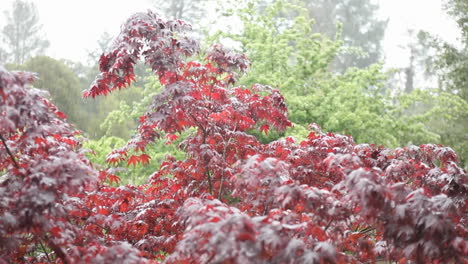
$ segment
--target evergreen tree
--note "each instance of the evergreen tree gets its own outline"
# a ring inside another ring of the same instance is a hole
[[[162,12],[165,16],[176,19],[182,19],[189,22],[194,22],[200,19],[204,15],[204,11],[206,11],[206,5],[207,0],[168,0],[170,1],[164,0],[154,0],[155,7]]]
[[[449,0],[445,2],[445,8],[447,12],[456,22],[460,31],[460,36],[461,45],[455,45],[442,40],[441,39],[426,32],[419,32],[417,41],[415,46],[415,59],[419,60],[422,64],[424,71],[437,79],[436,87],[437,93],[445,93],[458,100],[441,101],[445,106],[438,115],[433,114],[432,117],[424,121],[426,126],[431,130],[440,135],[440,143],[455,149],[460,157],[461,161],[467,166],[468,156],[468,111],[468,2],[461,0]],[[435,102],[426,100],[426,102],[417,106],[416,110],[421,111],[426,111],[428,105],[431,105]]]
[[[12,5],[12,10],[9,12],[5,12],[7,20],[7,25],[3,27],[3,41],[7,47],[7,51],[9,56],[9,60],[15,64],[22,64],[29,58],[35,55],[43,53],[49,45],[49,41],[45,39],[41,32],[42,26],[39,22],[39,17],[34,3],[21,0],[16,0]]]
[[[310,15],[315,21],[314,29],[318,32],[332,38],[336,35],[339,28],[336,24],[341,23],[341,33],[346,51],[337,58],[333,65],[333,69],[343,72],[348,68],[353,66],[362,68],[378,62],[382,59],[382,42],[387,24],[387,21],[378,19],[376,15],[379,6],[370,0],[299,0],[308,10]]]

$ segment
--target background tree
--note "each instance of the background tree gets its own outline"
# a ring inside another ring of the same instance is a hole
[[[326,36],[315,32],[313,20],[309,16],[308,9],[285,1],[278,1],[262,10],[253,4],[237,12],[243,23],[243,30],[240,34],[222,33],[221,36],[228,37],[240,43],[242,51],[247,53],[252,62],[251,71],[239,81],[243,84],[264,83],[280,88],[284,94],[289,107],[289,118],[296,124],[304,127],[313,122],[319,124],[327,131],[353,135],[356,142],[367,142],[389,146],[405,145],[410,142],[417,144],[439,140],[437,135],[429,131],[415,119],[408,119],[402,114],[404,110],[395,108],[391,100],[383,92],[387,75],[383,71],[381,65],[374,65],[365,69],[349,69],[344,73],[334,73],[329,70],[329,66],[336,57],[341,47],[341,41],[330,39]]]
[[[37,56],[28,60],[22,65],[17,68],[25,71],[36,72],[40,77],[35,83],[36,87],[49,91],[51,95],[51,100],[68,116],[68,120],[82,129],[86,126],[88,119],[82,106],[83,104],[83,100],[79,99],[82,90],[79,80],[71,70],[64,63],[47,56]]]
[[[287,2],[305,8],[309,18],[314,20],[313,33],[319,33],[331,39],[335,39],[339,35],[338,41],[343,41],[339,51],[332,64],[328,66],[334,71],[343,72],[350,67],[356,67],[363,68],[382,61],[382,41],[384,36],[388,21],[380,19],[377,16],[379,5],[371,0],[296,0]],[[270,6],[283,0],[256,0],[252,1],[233,1],[231,8],[239,8],[245,2],[250,2],[257,12],[263,12]],[[293,20],[298,14],[294,12],[277,13],[277,18],[281,17]]]
[[[331,38],[335,36],[338,30],[337,23],[341,23],[341,33],[345,48],[343,53],[339,55],[333,65],[334,69],[342,72],[351,66],[363,68],[378,62],[382,59],[382,42],[388,21],[377,18],[378,5],[370,0],[350,0],[346,1],[340,0],[300,0],[309,12],[310,16],[315,20],[314,30]],[[354,46],[360,49],[353,51]]]
[[[7,53],[1,46],[0,48],[0,62],[4,62],[2,63],[6,62],[7,58]]]
[[[434,56],[436,55],[436,51],[433,46],[428,40],[428,33],[411,29],[407,30],[407,36],[409,40],[405,45],[400,45],[401,49],[406,51],[408,55],[407,58],[407,66],[400,69],[395,69],[395,73],[403,74],[404,80],[401,85],[405,87],[400,90],[405,93],[410,93],[418,88],[434,85],[430,82],[436,82],[434,76],[437,76],[432,68],[434,61]],[[398,89],[398,85],[394,84],[393,87]]]
[[[430,118],[419,120],[432,131],[440,135],[440,143],[452,147],[456,150],[466,168],[468,159],[468,106],[468,56],[468,5],[466,1],[450,0],[445,2],[445,8],[447,12],[457,22],[460,33],[460,42],[456,44],[451,44],[426,32],[421,31],[413,35],[413,40],[408,46],[413,64],[408,67],[413,76],[428,80],[424,83],[414,81],[412,86],[407,75],[407,88],[422,88],[433,95],[439,95],[437,99],[431,96],[424,96],[419,99],[414,98],[417,104],[413,104],[408,114],[421,113],[425,112],[425,116],[429,117],[430,109],[438,109],[439,114],[433,114]]]
[[[358,67],[362,68],[378,62],[382,59],[382,42],[387,24],[387,21],[377,18],[378,5],[369,0],[351,0],[347,1],[337,0],[298,0],[292,2],[306,8],[310,18],[314,19],[314,32],[322,34],[330,38],[334,38],[338,33],[341,37],[343,44],[338,55],[330,66],[332,70],[343,72],[350,67]],[[261,2],[260,7],[263,8],[278,0],[266,0]]]
[[[17,64],[22,64],[29,58],[35,55],[43,53],[49,45],[49,41],[45,39],[41,32],[42,26],[39,22],[39,17],[34,3],[21,0],[17,0],[13,2],[11,12],[5,12],[7,20],[7,25],[3,27],[3,41],[7,48],[10,62]]]
[[[130,109],[133,103],[140,102],[144,96],[148,96],[144,92],[148,77],[150,73],[142,63],[138,63],[135,69],[135,73],[138,77],[138,81],[130,88],[118,94],[113,94],[107,97],[94,98],[93,100],[80,100],[81,111],[84,111],[87,117],[86,123],[80,124],[79,128],[85,131],[88,137],[97,140],[103,136],[113,137],[118,137],[123,140],[129,138],[136,122],[137,117],[131,115],[132,109]],[[88,64],[84,63],[71,61],[63,61],[74,73],[80,81],[80,91],[87,89],[92,83],[95,77],[99,72],[99,66],[96,62],[99,58],[109,47],[112,44],[113,38],[109,33],[104,32],[99,39],[95,48],[88,52]],[[128,113],[123,114],[121,109],[129,109]],[[108,141],[103,139],[104,144]]]
[[[466,1],[458,0],[448,0],[445,7],[448,14],[457,22],[460,33],[460,45],[453,45],[437,38],[426,33],[426,37],[425,41],[429,43],[432,47],[436,49],[437,53],[434,57],[432,63],[427,65],[428,69],[433,71],[439,77],[439,88],[441,89],[458,95],[466,101],[468,101],[468,77],[466,73],[468,72],[468,4]]]
[[[154,4],[158,11],[159,11],[166,16],[171,18],[178,19],[182,19],[189,22],[197,22],[203,16],[206,11],[206,2],[211,1],[209,0],[153,0]]]

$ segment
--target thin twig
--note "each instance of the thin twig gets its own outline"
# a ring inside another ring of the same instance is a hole
[[[19,169],[19,166],[14,156],[8,147],[6,143],[6,141],[0,133],[0,139],[5,147],[8,154],[13,162],[15,167],[18,169]]]
[[[334,220],[330,220],[327,224],[324,230],[324,231],[328,231],[327,230],[330,226],[333,221]]]
[[[264,208],[263,215],[266,215],[268,213],[269,207],[267,203]]]
[[[213,189],[211,179],[211,174],[209,168],[208,170],[208,166],[206,166],[206,174],[208,182],[210,195],[213,195]],[[205,163],[207,163],[206,160]]]
[[[220,187],[218,195],[218,199],[220,199],[222,194],[223,184],[224,182],[225,170],[223,170],[221,180]],[[223,159],[226,163],[226,154],[227,148],[229,145],[231,141],[232,137],[230,137],[228,141],[225,145],[223,151]],[[237,123],[234,129],[234,131],[235,131],[237,127]]]

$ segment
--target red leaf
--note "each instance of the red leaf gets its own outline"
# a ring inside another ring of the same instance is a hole
[[[251,241],[255,241],[255,236],[253,234],[245,232],[241,233],[237,235],[237,240],[242,241],[247,241],[247,240]]]
[[[56,226],[52,228],[51,227],[50,232],[51,234],[56,237],[59,238],[61,237],[61,228],[57,226]]]
[[[140,161],[140,156],[133,155],[128,159],[127,166],[133,165],[135,168],[136,164]]]
[[[325,241],[327,240],[327,236],[324,230],[321,228],[317,226],[315,226],[311,228],[310,232],[320,241]]]
[[[100,171],[99,172],[99,179],[100,181],[104,181],[107,177],[107,172],[102,170]]]
[[[110,174],[106,177],[108,178],[110,183],[114,183],[118,184],[120,180],[121,179],[117,176],[113,174]]]
[[[59,111],[57,111],[56,114],[59,118],[64,119],[68,118],[67,117],[63,112]]]
[[[139,156],[140,161],[144,166],[144,164],[148,164],[151,158],[150,156],[146,154],[143,154]]]
[[[98,206],[97,213],[98,214],[105,215],[109,215],[110,211],[109,208],[100,206],[99,208]]]
[[[36,144],[46,144],[47,142],[47,140],[41,137],[35,137],[34,140]]]
[[[264,134],[268,134],[269,129],[270,129],[269,125],[265,124],[264,124],[260,127],[260,131],[266,133]]]
[[[173,134],[166,134],[165,138],[167,139],[166,144],[169,144],[176,140],[178,137],[177,135]]]

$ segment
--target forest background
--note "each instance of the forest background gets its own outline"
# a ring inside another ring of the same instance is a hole
[[[408,32],[409,41],[402,46],[408,56],[408,66],[384,70],[383,41],[388,21],[377,17],[379,6],[371,0],[327,1],[274,1],[226,1],[220,2],[205,0],[152,1],[156,10],[166,16],[183,19],[198,25],[207,12],[216,14],[198,30],[200,39],[208,43],[217,40],[247,54],[252,63],[250,72],[240,80],[240,84],[264,83],[278,88],[285,96],[294,127],[280,133],[271,130],[267,133],[251,132],[266,142],[291,135],[301,140],[306,136],[309,123],[317,123],[325,131],[350,135],[358,142],[395,147],[435,143],[451,147],[458,153],[462,166],[467,167],[468,153],[468,106],[467,102],[468,80],[468,4],[462,0],[445,1],[445,10],[458,25],[459,43],[447,43],[437,36],[415,29]],[[0,58],[10,70],[24,70],[37,72],[40,77],[35,86],[49,91],[53,101],[83,133],[88,139],[86,147],[95,151],[88,158],[105,167],[105,156],[113,149],[126,143],[136,127],[140,116],[160,87],[145,65],[138,65],[136,83],[130,88],[103,98],[80,99],[82,91],[88,88],[98,73],[98,58],[111,44],[113,35],[103,32],[95,50],[89,51],[86,61],[75,61],[53,58],[44,55],[50,45],[43,28],[34,2],[16,0],[5,13],[6,23],[1,26]],[[124,183],[142,183],[168,153],[180,158],[185,154],[162,139],[151,148],[151,165],[146,167],[135,166],[122,169],[119,175]],[[236,21],[231,28],[212,26],[216,21]],[[185,137],[181,134],[175,143]]]

